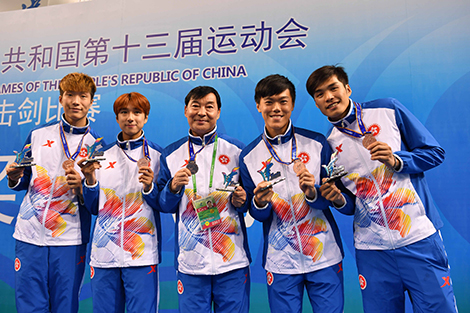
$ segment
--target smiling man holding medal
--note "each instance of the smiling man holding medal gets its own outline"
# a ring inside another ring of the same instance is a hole
[[[304,288],[306,289],[314,312],[331,312],[342,313],[344,300],[342,263],[343,253],[341,240],[337,226],[328,206],[334,206],[339,210],[349,211],[352,206],[346,195],[339,194],[326,198],[320,195],[318,184],[326,177],[326,172],[322,165],[327,165],[331,156],[331,151],[325,137],[318,133],[292,126],[290,118],[295,102],[295,87],[286,77],[279,75],[270,75],[258,82],[255,91],[255,100],[258,111],[262,114],[265,124],[265,131],[243,150],[240,156],[240,168],[242,180],[250,199],[250,213],[254,218],[263,223],[264,240],[263,265],[267,273],[268,296],[271,312],[301,312]]]
[[[60,94],[59,99],[64,111],[60,121],[51,122],[32,130],[25,141],[30,150],[27,155],[34,158],[35,166],[19,167],[14,163],[7,166],[8,186],[15,190],[27,190],[20,208],[13,236],[16,240],[15,279],[15,292],[17,312],[78,312],[79,294],[85,268],[86,245],[89,240],[91,217],[81,201],[81,178],[78,166],[74,165],[77,158],[87,157],[86,145],[92,145],[99,136],[91,128],[87,115],[92,104],[96,87],[91,77],[81,73],[72,73],[65,76],[59,83]]]
[[[184,113],[190,127],[188,135],[165,148],[162,154],[158,185],[160,192],[159,202],[162,212],[176,213],[175,234],[175,266],[177,270],[179,308],[180,312],[193,312],[210,313],[213,305],[216,312],[238,313],[249,311],[250,276],[249,267],[251,259],[248,247],[244,215],[247,210],[247,198],[243,187],[239,185],[238,158],[243,146],[241,142],[217,131],[217,121],[220,117],[221,107],[220,95],[213,87],[200,86],[191,90],[185,98]]]
[[[438,229],[443,225],[433,201],[423,173],[444,161],[444,151],[426,128],[403,105],[393,98],[380,99],[357,104],[349,98],[352,92],[346,72],[340,66],[324,66],[314,71],[307,80],[306,86],[316,105],[333,125],[328,137],[328,142],[337,153],[337,160],[350,174],[341,179],[344,185],[353,195],[355,202],[354,225],[354,240],[356,251],[356,259],[365,312],[382,312],[401,313],[405,311],[405,290],[410,294],[415,312],[457,312],[446,252]],[[320,191],[332,195],[336,192],[331,190],[329,184],[325,184]]]
[[[83,191],[86,206],[92,214],[97,215],[93,236],[90,259],[92,292],[93,298],[93,312],[98,313],[118,312],[158,312],[159,286],[158,265],[161,261],[161,226],[158,203],[158,192],[155,173],[159,173],[161,148],[146,138],[143,129],[148,120],[151,105],[146,97],[136,92],[122,94],[115,100],[113,109],[121,131],[117,136],[116,142],[104,147],[100,150],[105,161],[100,163],[94,160],[80,160],[79,164],[85,177]]]

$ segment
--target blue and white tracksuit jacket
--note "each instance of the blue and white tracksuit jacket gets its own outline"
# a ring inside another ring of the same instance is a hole
[[[158,179],[158,187],[160,191],[159,201],[162,212],[176,213],[175,232],[175,268],[180,272],[191,275],[217,275],[249,266],[251,258],[248,246],[244,214],[247,210],[246,204],[238,209],[231,205],[231,192],[216,191],[217,188],[224,188],[226,178],[233,183],[239,182],[238,160],[243,144],[237,140],[222,134],[218,134],[217,152],[215,162],[212,188],[209,188],[210,182],[210,172],[215,138],[209,141],[216,129],[210,133],[205,135],[203,139],[190,135],[182,138],[164,149],[161,159],[161,167]],[[215,199],[222,223],[205,230],[201,230],[200,224],[192,203],[194,199],[194,181],[190,176],[189,183],[177,194],[173,194],[169,188],[172,178],[178,170],[186,166],[189,159],[188,138],[193,144],[195,153],[204,145],[203,149],[197,154],[195,159],[199,169],[195,176],[197,195],[203,197],[212,195]]]
[[[90,262],[91,266],[101,268],[111,268],[152,265],[160,263],[161,257],[161,225],[158,204],[158,190],[156,185],[157,177],[160,167],[161,147],[147,140],[151,167],[154,173],[154,183],[149,193],[144,193],[143,186],[139,181],[138,167],[136,161],[144,157],[143,147],[144,135],[134,140],[122,141],[119,134],[116,142],[103,148],[104,156],[107,160],[101,162],[102,167],[96,171],[97,183],[93,186],[87,186],[85,182],[83,190],[86,205],[93,215],[97,215],[93,235]]]
[[[363,119],[366,129],[371,131],[377,140],[388,144],[403,165],[396,173],[380,162],[370,160],[370,152],[362,146],[362,138],[352,137],[342,133],[334,126],[327,137],[332,149],[339,151],[337,164],[344,165],[349,174],[342,178],[343,185],[355,195],[354,234],[355,248],[362,250],[385,250],[399,248],[414,243],[431,235],[443,225],[433,201],[423,172],[443,163],[444,151],[426,128],[400,103],[396,99],[388,98],[361,103]],[[360,132],[356,120],[355,108],[351,101],[349,113],[346,117],[333,124]]]
[[[90,214],[67,186],[65,172],[61,164],[68,159],[63,150],[60,132],[60,128],[62,124],[71,156],[75,153],[80,142],[84,138],[77,160],[87,157],[87,150],[85,145],[92,145],[99,136],[91,129],[83,138],[89,126],[77,128],[68,124],[62,115],[61,121],[52,122],[32,129],[27,138],[25,144],[31,144],[31,150],[28,154],[34,157],[35,166],[25,168],[23,178],[11,189],[18,190],[27,190],[19,211],[13,237],[20,241],[39,246],[59,246],[80,245],[89,242],[91,218]],[[75,163],[75,170],[81,174],[80,170]]]
[[[338,228],[329,207],[332,203],[321,196],[316,184],[316,198],[311,201],[307,200],[305,195],[299,187],[299,180],[293,169],[293,164],[287,165],[277,162],[271,155],[261,135],[242,151],[240,158],[240,168],[242,180],[250,199],[250,214],[259,221],[263,222],[264,243],[263,256],[263,266],[267,271],[279,274],[302,274],[322,269],[342,262],[343,254],[342,244]],[[320,182],[322,178],[326,177],[326,172],[321,165],[326,165],[330,162],[331,151],[325,137],[321,134],[303,129],[294,127],[290,125],[285,134],[270,138],[265,131],[266,136],[281,160],[291,162],[292,142],[295,134],[297,149],[297,157],[301,159],[310,173],[314,175],[316,182]],[[286,180],[273,186],[274,196],[266,208],[257,208],[254,202],[253,191],[258,184],[263,181],[263,175],[270,176],[274,181],[276,177],[284,177]],[[346,205],[340,210],[351,211],[352,203],[347,201]],[[349,196],[345,195],[346,201]]]

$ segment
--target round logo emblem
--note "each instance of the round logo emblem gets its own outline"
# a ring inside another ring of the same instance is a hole
[[[271,272],[267,272],[267,281],[268,285],[272,285],[274,278],[272,273]]]
[[[228,164],[230,162],[230,158],[226,155],[223,154],[218,157],[220,158],[218,158],[220,163],[224,165]]]
[[[298,156],[299,159],[305,164],[309,162],[310,158],[310,156],[305,152],[301,152]]]
[[[367,287],[367,283],[365,277],[361,274],[359,274],[359,281],[361,290],[363,290]]]
[[[21,260],[20,262],[19,258],[15,258],[15,271],[19,271],[21,268]]]
[[[94,269],[90,264],[90,278],[93,279],[94,277],[95,271],[94,273]]]
[[[184,290],[183,283],[182,284],[181,280],[178,280],[177,285],[177,289],[179,294],[183,294]]]
[[[80,151],[80,152],[79,156],[83,158],[87,157],[87,151],[86,147],[82,147]]]
[[[368,131],[370,131],[371,132],[373,136],[377,136],[380,132],[381,129],[379,125],[378,124],[374,124],[369,126]]]

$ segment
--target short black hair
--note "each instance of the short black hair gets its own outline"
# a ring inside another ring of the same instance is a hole
[[[306,83],[306,87],[309,94],[314,98],[315,91],[318,87],[320,85],[326,81],[332,76],[336,76],[341,83],[345,86],[349,84],[348,76],[343,67],[334,65],[328,65],[317,69],[310,75]]]
[[[217,103],[218,109],[220,110],[222,104],[221,103],[220,95],[219,94],[215,88],[208,86],[199,86],[194,88],[186,95],[185,100],[185,106],[187,106],[192,99],[194,100],[198,100],[203,98],[209,94],[212,93],[215,95]]]
[[[287,89],[289,90],[293,103],[295,103],[296,94],[295,91],[295,87],[291,81],[286,77],[278,74],[274,74],[266,77],[259,81],[255,89],[255,94],[254,98],[256,103],[259,104],[261,99],[265,97],[268,97],[279,94],[283,92]]]

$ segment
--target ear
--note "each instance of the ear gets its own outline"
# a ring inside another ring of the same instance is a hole
[[[59,103],[63,104],[62,103],[62,95],[59,95]]]
[[[258,103],[256,103],[256,106],[259,113],[261,113],[260,106],[260,104]]]
[[[148,122],[148,115],[145,116],[144,125]]]
[[[188,110],[187,105],[185,105],[184,108],[184,114],[187,119],[187,108]]]
[[[350,86],[349,85],[348,83],[345,87],[348,94],[348,97],[350,97],[352,93],[352,90]]]

